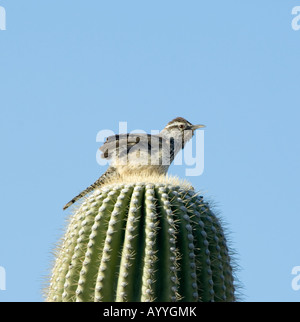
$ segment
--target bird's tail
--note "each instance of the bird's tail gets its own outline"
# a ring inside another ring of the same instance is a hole
[[[105,173],[98,179],[92,184],[66,204],[63,208],[63,210],[65,210],[72,205],[78,200],[85,196],[87,194],[92,191],[96,188],[104,184],[108,179],[117,174],[116,171],[117,170],[113,167],[109,167]]]

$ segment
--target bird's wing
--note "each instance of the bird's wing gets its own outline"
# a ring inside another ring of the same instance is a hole
[[[120,157],[131,152],[136,149],[151,151],[161,148],[164,139],[160,136],[156,135],[145,134],[133,133],[114,135],[107,138],[104,144],[100,148],[101,153],[102,151],[101,157],[107,159],[113,159],[116,157]]]

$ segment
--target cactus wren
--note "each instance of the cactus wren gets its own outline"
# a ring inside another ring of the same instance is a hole
[[[91,185],[75,197],[63,207],[63,211],[93,190],[109,181],[111,178],[143,173],[146,174],[166,175],[169,167],[176,155],[194,135],[194,131],[199,128],[206,127],[203,125],[193,125],[182,117],[177,117],[168,123],[164,129],[158,135],[142,134],[121,134],[108,137],[105,142],[99,149],[102,153],[101,157],[106,159],[111,160],[111,164],[105,173]]]

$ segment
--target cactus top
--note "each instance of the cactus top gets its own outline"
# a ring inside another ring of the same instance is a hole
[[[97,190],[87,198],[71,217],[64,237],[59,247],[49,286],[46,291],[47,301],[235,301],[232,269],[226,239],[219,220],[202,197],[197,194],[189,183],[173,178],[132,178],[131,182],[111,183]]]

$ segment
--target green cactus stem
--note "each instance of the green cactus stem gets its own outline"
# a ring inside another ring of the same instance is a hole
[[[150,178],[145,181],[136,183],[111,183],[94,191],[81,205],[71,217],[64,237],[58,249],[51,279],[46,291],[46,301],[131,301],[204,301],[235,301],[235,291],[231,261],[225,236],[219,220],[202,197],[195,193],[194,189],[187,183],[168,178]]]

